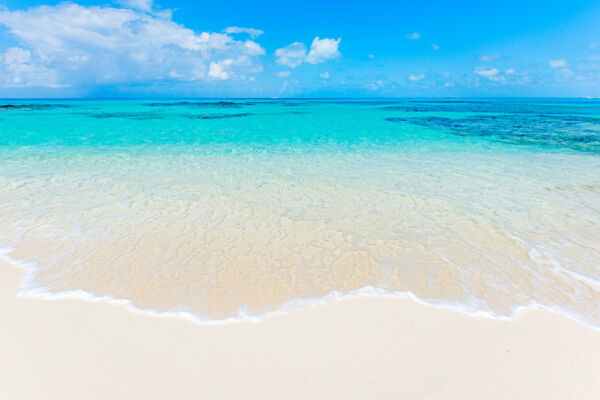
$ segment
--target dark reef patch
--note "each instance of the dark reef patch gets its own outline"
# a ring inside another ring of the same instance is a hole
[[[395,105],[382,107],[381,110],[399,112],[415,113],[428,112],[434,113],[441,112],[464,113],[524,114],[567,115],[577,114],[592,115],[600,115],[600,103],[596,102],[564,104],[540,103],[493,102],[475,101],[426,101],[412,102],[412,101]]]
[[[576,115],[562,116],[539,114],[537,115],[479,115],[463,118],[432,117],[418,117],[386,118],[389,122],[409,123],[430,128],[440,129],[445,132],[459,136],[472,137],[484,137],[512,144],[525,144],[572,149],[581,151],[600,152],[600,118]]]
[[[59,108],[69,108],[69,105],[57,104],[2,104],[0,106],[0,110],[21,110],[28,111],[49,110]]]

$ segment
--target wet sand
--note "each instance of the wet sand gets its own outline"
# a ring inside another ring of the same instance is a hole
[[[539,309],[524,311],[514,322],[468,316],[455,311],[418,304],[407,298],[355,298],[327,305],[302,308],[285,315],[273,316],[259,322],[243,322],[206,326],[175,318],[154,317],[133,313],[120,306],[74,299],[42,300],[17,296],[18,284],[25,271],[0,261],[0,312],[3,318],[0,333],[0,398],[7,399],[276,399],[536,399],[595,399],[600,391],[600,332],[553,312]]]

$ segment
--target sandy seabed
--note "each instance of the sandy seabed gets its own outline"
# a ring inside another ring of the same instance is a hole
[[[331,304],[304,308],[256,322],[242,322],[207,326],[176,318],[153,317],[129,312],[124,307],[75,299],[43,300],[17,296],[19,283],[25,271],[0,261],[0,311],[3,319],[0,334],[0,399],[380,399],[597,399],[600,392],[600,332],[554,312],[540,309],[525,310],[514,322],[475,317],[450,310],[419,304],[407,298],[354,298]]]

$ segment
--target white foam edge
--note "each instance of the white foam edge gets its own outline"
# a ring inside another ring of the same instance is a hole
[[[330,304],[351,298],[368,297],[407,298],[421,305],[456,312],[478,318],[507,321],[512,321],[518,318],[524,310],[540,309],[552,312],[574,320],[583,325],[596,331],[600,331],[600,326],[595,326],[577,315],[570,314],[557,308],[543,305],[533,301],[527,304],[516,307],[510,315],[501,315],[463,303],[433,299],[424,299],[418,297],[410,291],[393,291],[369,286],[345,293],[333,291],[325,296],[317,298],[297,298],[288,300],[275,310],[256,315],[247,313],[244,309],[240,309],[237,315],[221,319],[210,319],[188,311],[158,311],[148,308],[139,308],[131,300],[116,298],[112,296],[101,296],[82,290],[73,290],[57,292],[53,292],[42,286],[37,285],[34,280],[38,269],[35,263],[22,261],[9,255],[14,250],[6,247],[0,247],[0,259],[26,271],[21,281],[18,296],[46,300],[76,299],[94,302],[102,302],[123,307],[128,311],[137,314],[154,317],[183,319],[201,325],[222,325],[243,322],[259,322],[269,317],[288,314],[293,311],[298,309]]]

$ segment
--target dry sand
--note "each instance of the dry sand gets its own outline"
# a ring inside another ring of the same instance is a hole
[[[0,399],[402,399],[598,399],[600,395],[600,331],[591,329],[575,321],[546,310],[526,310],[516,321],[501,321],[474,317],[448,310],[419,304],[405,298],[355,298],[323,306],[309,307],[261,321],[204,326],[176,318],[161,318],[132,313],[121,307],[104,303],[69,299],[46,301],[16,296],[23,270],[0,261]]]

